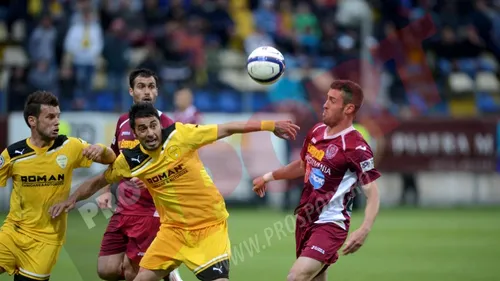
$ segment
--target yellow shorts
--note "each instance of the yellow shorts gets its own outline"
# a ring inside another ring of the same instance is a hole
[[[9,275],[19,274],[32,279],[39,280],[48,280],[52,269],[56,262],[62,245],[55,245],[49,244],[35,240],[27,235],[16,232],[9,226],[4,225],[4,226],[0,232],[0,267],[4,269]]]
[[[213,280],[212,277],[215,273],[217,278],[227,278],[229,271],[229,261],[231,253],[230,246],[230,242],[228,233],[227,220],[220,223],[203,229],[189,231],[177,228],[173,228],[162,225],[156,237],[146,252],[140,263],[140,267],[151,270],[173,270],[183,263],[196,275],[203,280]]]

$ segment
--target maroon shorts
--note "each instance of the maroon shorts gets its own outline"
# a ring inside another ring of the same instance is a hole
[[[142,257],[156,236],[160,226],[160,221],[159,217],[139,216],[132,216],[128,215],[114,214],[111,218],[103,237],[100,250],[99,256],[106,256],[124,253],[135,263],[139,263]]]
[[[338,258],[338,252],[344,243],[348,235],[348,231],[333,223],[315,224],[310,224],[303,226],[297,220],[296,231],[296,257],[308,257],[320,261],[326,265],[321,272],[321,273],[328,268],[328,266],[336,262]]]

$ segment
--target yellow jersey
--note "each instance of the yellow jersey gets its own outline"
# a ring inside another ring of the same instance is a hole
[[[67,199],[70,193],[73,169],[81,167],[90,167],[92,161],[83,156],[81,151],[90,144],[80,139],[59,135],[50,145],[42,148],[32,145],[29,138],[18,142],[11,145],[3,151],[0,157],[0,186],[5,187],[8,179],[12,177],[13,188],[10,200],[10,209],[4,225],[8,225],[16,231],[27,235],[37,240],[50,244],[59,245],[63,244],[65,238],[67,219],[67,214],[63,213],[59,218],[52,219],[48,211],[51,206]]]
[[[137,177],[145,183],[152,196],[162,224],[171,227],[176,227],[189,230],[198,229],[214,225],[226,220],[228,216],[224,199],[210,177],[198,155],[197,149],[217,140],[217,125],[197,125],[176,123],[162,130],[162,145],[155,151],[147,151],[140,144],[131,149],[124,149],[114,162],[105,172],[105,178],[110,183],[117,182],[123,178]]]

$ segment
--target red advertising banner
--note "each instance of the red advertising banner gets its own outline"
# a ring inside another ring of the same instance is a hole
[[[375,155],[377,165],[381,170],[389,172],[449,171],[488,172],[495,172],[497,162],[497,120],[477,119],[415,119],[401,122],[394,130],[377,139]],[[383,121],[377,122],[381,129],[385,126]]]

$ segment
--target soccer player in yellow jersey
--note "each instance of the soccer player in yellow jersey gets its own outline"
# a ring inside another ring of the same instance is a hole
[[[205,169],[197,153],[198,148],[236,133],[246,133],[265,130],[274,132],[279,138],[294,139],[299,127],[289,121],[264,121],[234,122],[217,125],[191,125],[176,123],[166,128],[161,128],[158,112],[150,103],[134,104],[129,113],[129,118],[133,131],[140,142],[135,148],[123,150],[114,163],[101,175],[85,182],[72,194],[68,200],[51,208],[52,215],[57,216],[61,213],[73,208],[76,202],[87,198],[108,184],[127,178],[142,182],[151,194],[160,217],[161,227],[155,239],[140,262],[141,269],[134,280],[139,281],[159,280],[183,263],[202,281],[228,280],[229,274],[230,245],[226,220],[228,216],[224,200]]]
[[[53,220],[47,212],[52,205],[68,198],[70,192],[72,173],[74,169],[81,167],[89,167],[94,161],[106,164],[112,163],[116,157],[113,151],[102,145],[90,145],[80,139],[59,135],[59,120],[60,112],[58,100],[54,95],[48,92],[38,91],[28,96],[24,110],[25,121],[31,130],[31,136],[11,145],[2,152],[0,158],[0,186],[6,186],[8,178],[12,178],[13,184],[13,189],[10,201],[10,211],[0,231],[0,273],[6,272],[14,277],[14,281],[49,280],[51,270],[56,261],[65,238],[67,218],[63,216]]]

